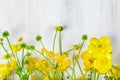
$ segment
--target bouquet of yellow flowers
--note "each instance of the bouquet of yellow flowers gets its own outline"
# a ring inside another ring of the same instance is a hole
[[[69,50],[63,51],[62,46],[62,35],[63,27],[61,26],[56,26],[55,29],[56,31],[53,40],[52,50],[49,50],[45,47],[41,36],[39,35],[36,36],[36,41],[40,43],[42,47],[41,49],[37,49],[37,47],[33,45],[27,44],[23,39],[23,37],[20,37],[17,42],[16,44],[12,43],[9,39],[9,33],[8,31],[4,31],[2,34],[2,36],[0,39],[0,45],[2,49],[0,49],[1,50],[5,53],[3,56],[0,56],[1,58],[2,59],[6,61],[6,63],[1,63],[0,66],[0,80],[100,80],[102,75],[103,77],[104,75],[104,80],[120,80],[120,66],[113,65],[112,60],[112,46],[111,46],[109,37],[105,36],[98,38],[95,37],[91,38],[88,46],[86,50],[82,50],[85,43],[85,42],[88,38],[86,34],[83,35],[81,39],[82,40],[81,44],[74,44]],[[55,50],[56,38],[58,38],[59,46],[59,50],[57,53]],[[81,59],[82,59],[84,68],[83,66],[82,68],[81,63],[82,65]],[[32,53],[36,54],[33,57]],[[78,68],[76,71],[76,67]]]

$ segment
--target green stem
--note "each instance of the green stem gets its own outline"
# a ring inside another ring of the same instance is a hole
[[[80,48],[78,52],[78,56],[79,56],[84,44],[85,40],[84,40],[80,46]]]
[[[72,80],[72,78],[69,73],[68,71],[64,71],[67,73],[68,77],[68,80],[70,76],[71,79]]]
[[[87,74],[87,70],[84,76],[83,74],[83,80],[87,80],[85,78]]]
[[[77,61],[77,62],[79,69],[81,73],[82,76],[83,74],[83,72],[78,60]]]
[[[92,80],[92,70],[90,70],[90,80]]]
[[[53,47],[53,52],[54,50],[55,44],[57,33],[57,32],[56,30],[54,37],[53,44],[52,49]]]
[[[71,76],[73,80],[73,71],[74,71],[72,67],[70,65],[69,67],[72,71],[72,76]]]
[[[96,80],[96,71],[94,71],[94,80]]]
[[[2,43],[1,45],[2,47],[7,54],[8,56],[9,54],[7,50],[3,45]],[[13,60],[11,58],[10,56],[10,60]],[[9,63],[9,60],[8,61]]]
[[[78,52],[78,56],[80,56],[80,53],[84,44],[85,41],[85,39],[82,43],[80,48]],[[75,64],[76,66],[77,61],[76,59],[74,66]],[[82,71],[81,74],[83,73]],[[82,69],[81,68],[81,70],[82,70]]]
[[[62,41],[61,32],[59,32],[59,47],[60,53],[62,56]]]
[[[74,76],[74,78],[72,79],[76,80],[75,68],[75,63],[74,62],[75,62],[73,58],[72,62],[73,61],[73,67],[72,76]],[[73,56],[75,56],[75,51],[74,49]]]
[[[97,80],[99,80],[99,73],[97,76]]]
[[[59,73],[55,71],[57,70],[53,70],[53,75],[56,75],[57,79],[60,80],[61,79]]]
[[[22,66],[24,69],[24,48],[22,51]]]
[[[18,63],[16,64],[20,65],[20,62],[16,51],[16,54],[15,52],[16,56]]]
[[[41,39],[40,42],[43,48],[45,48],[44,44],[43,43]]]
[[[62,72],[62,75],[61,80],[64,80],[64,72]]]
[[[15,59],[15,56],[13,50],[11,46],[11,44],[8,38],[6,38],[10,48],[12,52],[12,54],[14,57]]]
[[[83,76],[83,73],[80,65],[78,61],[79,60],[76,60],[74,65],[76,65],[76,63],[77,63],[81,73]],[[83,46],[85,41],[83,41],[80,48],[78,52],[78,56],[79,56]]]
[[[37,52],[50,62],[52,65],[52,63],[49,58],[44,55],[37,50],[35,48],[36,53]]]
[[[64,52],[63,53],[69,52],[74,50],[72,49],[70,49]]]
[[[9,75],[7,75],[6,78],[6,80],[9,80]]]

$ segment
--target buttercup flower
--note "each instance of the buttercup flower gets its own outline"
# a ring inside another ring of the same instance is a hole
[[[48,50],[44,48],[43,48],[42,47],[41,52],[43,54],[48,52]]]
[[[1,76],[5,76],[9,74],[9,72],[8,65],[6,64],[0,64],[0,74]]]
[[[66,55],[59,55],[57,58],[58,66],[58,70],[61,72],[65,71],[66,70],[67,70],[70,65],[71,61],[70,60]]]
[[[52,51],[48,51],[48,53],[47,53],[50,57],[54,57],[55,55],[56,54]]]
[[[108,37],[104,36],[99,39],[95,38],[91,38],[90,43],[88,47],[88,51],[90,51],[94,53],[101,52],[106,54],[110,54],[112,51],[112,47],[110,43],[110,39]]]
[[[17,66],[17,60],[16,59],[12,60],[9,64],[8,62],[8,65],[10,71],[14,70]]]
[[[9,74],[16,66],[16,60],[11,61],[10,63],[6,64],[0,64],[0,74],[1,76],[5,76]]]
[[[94,69],[100,74],[107,73],[105,72],[109,71],[112,66],[112,58],[111,54],[112,50],[112,46],[110,44],[110,39],[107,37],[101,37],[100,39],[94,38],[93,37],[90,41],[90,44],[88,46],[88,50],[83,52],[82,55],[82,57],[84,61],[84,65],[86,70]],[[104,64],[104,68],[103,66]]]
[[[95,59],[93,55],[94,55],[94,54],[87,52],[89,51],[84,51],[81,56],[82,56],[82,58],[84,61],[84,69],[87,71],[91,69],[94,69],[94,63]]]
[[[101,74],[105,73],[111,69],[112,65],[112,58],[111,54],[105,54],[107,55],[100,53],[98,53],[98,58],[96,57],[97,58],[94,62],[94,68],[96,69],[99,74]],[[104,64],[104,68],[103,66]]]
[[[12,49],[15,53],[21,50],[21,48],[20,44],[13,44],[11,45]]]
[[[45,73],[45,74],[50,72],[50,68],[48,64],[48,61],[46,60],[38,60],[35,64],[35,68],[39,71]]]

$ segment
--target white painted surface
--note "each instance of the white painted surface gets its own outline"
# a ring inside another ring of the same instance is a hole
[[[6,30],[10,31],[12,38],[12,40],[14,40],[20,36],[22,35],[24,36],[26,41],[30,42],[31,44],[35,44],[35,35],[40,34],[42,35],[45,43],[50,49],[50,45],[53,37],[54,31],[54,29],[53,31],[55,25],[62,25],[66,27],[63,33],[63,48],[66,49],[70,48],[71,44],[76,43],[81,43],[80,39],[83,33],[84,33],[88,34],[89,38],[95,36],[97,37],[105,35],[109,36],[111,39],[113,47],[113,60],[115,64],[120,64],[120,58],[119,60],[120,54],[120,6],[120,0],[0,0],[0,33],[1,35],[2,31]]]

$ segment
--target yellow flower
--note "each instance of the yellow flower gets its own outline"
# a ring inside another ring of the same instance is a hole
[[[0,74],[1,76],[5,76],[9,74],[9,72],[8,65],[6,64],[0,64]]]
[[[81,76],[76,79],[77,80],[83,80],[83,78]]]
[[[9,64],[8,62],[9,70],[11,71],[15,69],[17,65],[17,60],[16,59],[12,60]]]
[[[47,77],[49,76],[45,76],[43,80],[51,80]]]
[[[100,74],[107,73],[105,72],[109,71],[112,66],[112,58],[111,54],[107,54],[99,53],[95,54],[89,53],[87,51],[82,53],[82,58],[84,61],[84,66],[86,71],[91,70],[89,69],[94,69]],[[103,66],[104,64],[104,68]]]
[[[42,47],[41,52],[43,54],[48,52],[48,50],[44,48],[43,48]]]
[[[16,60],[15,59],[10,62],[11,63],[5,64],[0,64],[0,74],[1,76],[5,76],[9,74],[12,70],[16,68]]]
[[[13,51],[16,52],[17,52],[21,50],[21,48],[20,44],[12,44],[11,46]]]
[[[0,78],[0,80],[4,80],[4,78]]]
[[[51,68],[50,68],[47,60],[38,60],[35,64],[35,68],[39,71],[45,73],[45,74],[50,72]]]
[[[38,60],[36,58],[32,57],[28,57],[25,62],[26,62],[26,70],[31,70],[35,69],[35,65]]]
[[[112,58],[111,54],[112,50],[112,46],[110,44],[110,39],[109,38],[104,36],[105,37],[101,37],[100,39],[95,38],[91,38],[90,43],[88,46],[88,50],[84,51],[82,54],[82,59],[84,60],[84,64],[85,70],[90,70],[91,69],[95,70],[100,74],[107,73],[105,72],[109,71],[112,66]],[[104,64],[104,68],[103,66]]]
[[[61,55],[57,57],[58,69],[61,73],[62,72],[66,70],[67,70],[70,65],[71,61],[70,60],[67,56],[63,54],[64,55]]]
[[[47,53],[50,57],[54,57],[55,55],[56,54],[52,51],[48,51],[48,53]]]
[[[84,51],[81,56],[82,56],[82,58],[84,61],[84,69],[87,71],[94,68],[93,65],[94,67],[94,63],[95,59],[92,53],[87,52],[89,51]]]
[[[35,65],[34,61],[33,61],[29,59],[30,60],[25,62],[27,63],[25,66],[26,70],[29,71],[33,71],[35,69]]]
[[[110,39],[107,37],[104,36],[99,39],[95,38],[91,38],[90,43],[88,47],[88,51],[92,52],[93,53],[101,52],[107,54],[111,53],[112,51],[112,47],[110,43]]]
[[[101,74],[105,73],[111,69],[112,65],[112,58],[111,54],[108,54],[98,53],[98,60],[97,58],[94,62],[94,67],[97,71],[100,75]],[[104,66],[104,67],[103,68],[103,66]]]
[[[35,63],[35,67],[36,69],[40,67],[41,63],[41,60],[39,60]]]
[[[31,64],[32,62],[33,64],[37,62],[37,59],[33,57],[30,57],[29,59]]]
[[[89,80],[89,79],[84,77],[84,75],[79,76],[76,80]]]
[[[52,51],[48,51],[47,49],[43,48],[42,47],[41,52],[42,54],[46,53],[47,55],[51,57],[55,56],[55,53]]]
[[[83,77],[84,79],[84,75],[79,76],[76,80],[84,80]],[[86,79],[85,78],[85,80],[86,80]]]
[[[27,64],[26,67],[27,70],[31,70],[35,69],[41,72],[45,73],[49,73],[51,69],[49,66],[48,61],[47,60],[43,60],[37,59],[33,57],[29,57],[26,61]]]

